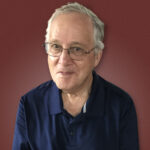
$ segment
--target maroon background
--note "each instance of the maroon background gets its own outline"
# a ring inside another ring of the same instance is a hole
[[[41,44],[44,42],[45,30],[47,26],[47,21],[55,8],[60,6],[68,0],[57,0],[53,1],[49,0],[5,0],[1,0],[0,5],[0,57],[0,66],[1,70],[0,75],[0,96],[0,150],[10,150],[12,145],[15,121],[20,96],[41,83],[50,79],[47,63],[47,59]],[[149,48],[150,44],[150,5],[149,0],[97,0],[83,0],[81,1],[77,0],[90,8],[102,18],[106,25],[105,44],[106,47],[101,64],[96,71],[106,79],[116,84],[128,92],[133,99],[137,110],[139,131],[140,144],[141,150],[150,150],[150,116],[150,71],[150,52]]]

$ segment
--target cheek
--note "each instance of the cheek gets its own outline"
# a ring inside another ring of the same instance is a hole
[[[94,61],[91,59],[86,59],[88,60],[84,61],[85,62],[77,66],[80,68],[78,69],[77,73],[80,73],[80,75],[85,76],[89,74],[91,71],[92,73],[92,71],[94,68]]]
[[[54,68],[54,66],[56,66],[58,60],[54,57],[52,57],[48,56],[48,64],[50,68]]]
[[[52,76],[53,72],[54,74],[55,66],[55,61],[50,58],[48,58],[48,64],[49,70]]]

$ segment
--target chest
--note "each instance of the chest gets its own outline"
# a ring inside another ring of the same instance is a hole
[[[94,150],[107,149],[106,147],[111,146],[107,143],[113,143],[117,145],[117,141],[118,137],[117,128],[116,131],[113,124],[112,123],[113,129],[112,131],[110,126],[107,125],[108,119],[107,117],[86,117],[83,115],[79,116],[75,118],[69,118],[69,116],[63,115],[59,115],[57,116],[51,116],[43,118],[36,126],[33,122],[30,126],[29,133],[29,137],[30,143],[34,148],[32,149],[40,150],[44,148],[44,150],[61,150],[59,149],[68,150],[88,150],[86,149]],[[114,139],[110,142],[109,139]]]

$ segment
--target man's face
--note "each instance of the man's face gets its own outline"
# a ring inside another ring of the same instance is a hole
[[[95,55],[93,50],[90,54],[85,54],[82,60],[73,60],[67,52],[67,50],[63,50],[60,56],[61,57],[56,57],[48,56],[48,63],[51,76],[53,80],[56,84],[58,88],[64,90],[64,91],[73,92],[77,90],[79,90],[86,85],[88,85],[88,83],[92,78],[92,71],[94,67],[98,64],[101,56],[101,52],[97,55]],[[48,42],[55,42],[60,45],[65,49],[66,49],[73,46],[78,46],[83,48],[88,51],[94,47],[93,28],[92,22],[91,21],[87,16],[77,13],[69,13],[65,14],[62,14],[57,16],[53,21],[51,25]]]

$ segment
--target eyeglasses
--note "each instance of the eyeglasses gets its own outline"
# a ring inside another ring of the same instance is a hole
[[[78,46],[73,46],[69,48],[65,49],[60,45],[59,44],[46,42],[46,43],[43,44],[43,45],[45,49],[47,54],[53,57],[59,57],[61,54],[63,50],[67,50],[69,55],[70,55],[71,58],[75,60],[80,60],[84,58],[82,57],[86,54],[88,54],[92,52],[96,47],[92,48],[91,50],[87,51],[82,48]]]

